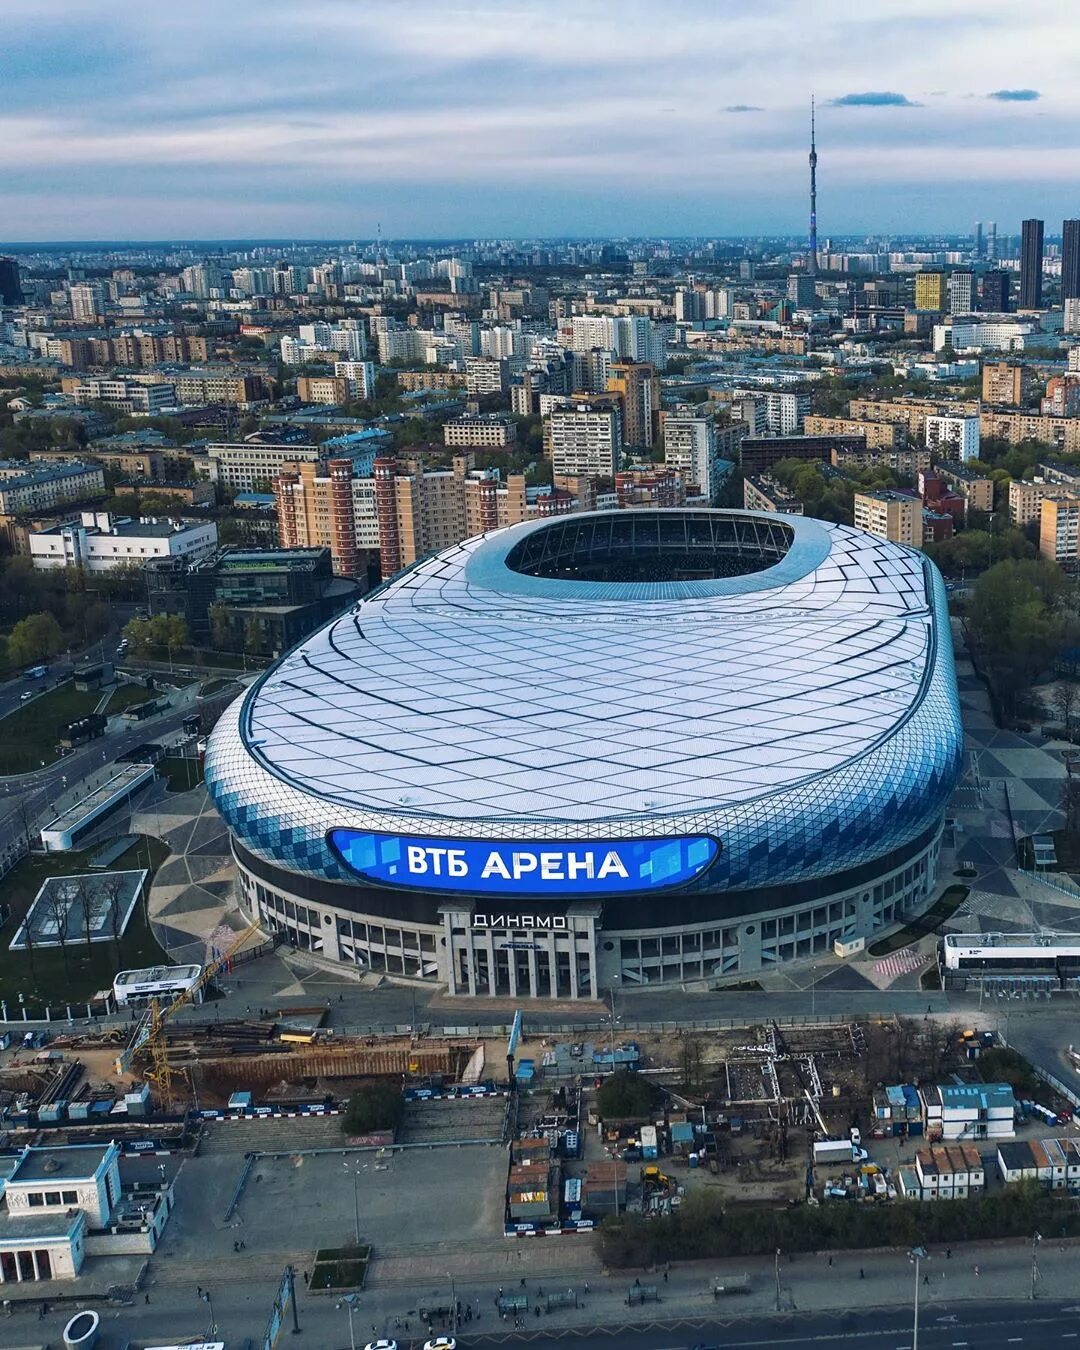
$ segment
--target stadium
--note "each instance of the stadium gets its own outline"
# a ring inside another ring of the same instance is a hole
[[[208,744],[205,782],[231,833],[243,906],[321,960],[446,985],[452,995],[591,999],[608,988],[743,976],[859,941],[927,906],[933,894],[946,805],[959,774],[962,739],[944,587],[922,553],[847,527],[794,516],[682,508],[589,513],[530,522],[471,539],[406,569],[278,661],[223,715]]]

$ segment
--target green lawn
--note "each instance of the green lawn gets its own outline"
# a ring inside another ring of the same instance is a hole
[[[101,697],[100,691],[81,692],[76,690],[73,682],[69,681],[59,687],[37,697],[0,721],[0,775],[25,773],[55,761],[59,757],[57,753],[59,727],[94,710]]]
[[[920,917],[892,934],[870,945],[867,953],[873,957],[882,957],[913,943],[929,933],[936,931],[961,905],[969,893],[969,888],[961,885],[947,887],[937,902]]]
[[[117,970],[165,963],[167,959],[146,922],[143,902],[138,905],[120,942],[119,961],[113,941],[90,944],[68,941],[65,954],[56,948],[11,951],[9,944],[45,878],[52,876],[74,875],[86,870],[87,859],[102,848],[99,841],[89,850],[25,857],[0,883],[0,899],[11,911],[0,928],[0,997],[13,1004],[22,991],[29,1007],[84,1001],[111,984]],[[112,870],[156,869],[168,855],[168,847],[159,840],[144,836],[110,866]]]
[[[199,785],[203,780],[203,765],[197,760],[174,756],[169,756],[161,760],[156,767],[159,777],[166,779],[168,792],[182,792],[190,790]]]
[[[116,688],[110,698],[106,711],[110,715],[122,712],[129,708],[149,701],[157,697],[157,690],[149,689],[139,684],[123,684]]]

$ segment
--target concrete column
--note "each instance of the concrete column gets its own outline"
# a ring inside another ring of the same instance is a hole
[[[530,984],[529,996],[536,997],[538,992],[538,983],[537,954],[535,949],[531,947],[528,952],[528,960]],[[532,940],[535,942],[535,932]]]
[[[38,1259],[37,1251],[35,1249],[31,1254],[33,1262],[36,1280],[41,1280],[46,1278],[42,1273]]]
[[[495,997],[496,966],[495,955],[495,943],[492,931],[489,927],[484,932],[484,940],[488,956],[489,970],[489,988],[488,997]]]
[[[572,929],[568,933],[570,952],[570,997],[576,1000],[579,996],[579,992],[577,980],[576,935]],[[552,938],[553,949],[556,941]]]
[[[510,997],[517,997],[518,993],[516,970],[516,950],[512,947],[507,948],[507,961],[510,991]],[[512,937],[507,942],[513,942]]]
[[[450,995],[458,994],[456,963],[456,955],[452,931],[453,927],[452,915],[443,913],[443,933],[446,945],[448,972],[448,987]],[[423,964],[423,953],[421,953],[421,961]]]

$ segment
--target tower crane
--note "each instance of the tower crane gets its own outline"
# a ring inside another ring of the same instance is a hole
[[[257,921],[248,925],[217,958],[204,967],[197,980],[162,1006],[162,1000],[153,997],[146,1012],[137,1025],[128,1045],[115,1061],[118,1077],[131,1071],[133,1066],[148,1056],[150,1063],[144,1076],[156,1088],[159,1101],[170,1111],[174,1103],[173,1079],[179,1075],[169,1063],[166,1026],[177,1012],[196,998],[228,964],[235,954],[260,927]]]

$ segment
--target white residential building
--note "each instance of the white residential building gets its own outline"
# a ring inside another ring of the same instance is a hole
[[[980,444],[980,420],[978,416],[927,415],[925,422],[925,440],[927,447],[939,453],[943,452],[951,459],[958,459],[962,463],[978,459]]]
[[[667,414],[662,417],[662,424],[665,466],[680,473],[684,483],[697,485],[703,495],[711,502],[718,488],[716,469],[717,454],[715,420],[710,416],[696,416]]]
[[[336,361],[334,368],[335,377],[346,379],[349,383],[350,398],[369,401],[375,397],[375,368],[373,362],[360,360]]]
[[[553,410],[549,418],[548,433],[552,466],[555,475],[613,478],[620,467],[623,441],[622,416],[617,401],[602,402],[582,401],[571,402],[569,406]]]
[[[173,383],[153,383],[121,379],[88,379],[74,389],[75,404],[80,407],[98,403],[127,412],[153,415],[177,405],[177,394]]]

